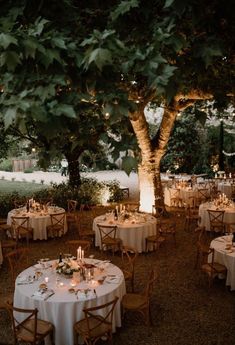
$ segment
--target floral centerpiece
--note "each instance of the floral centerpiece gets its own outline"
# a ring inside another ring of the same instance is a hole
[[[80,267],[76,261],[71,259],[67,259],[57,264],[56,269],[56,271],[58,274],[62,274],[67,277],[71,277],[72,276],[74,272],[78,272],[80,271]]]

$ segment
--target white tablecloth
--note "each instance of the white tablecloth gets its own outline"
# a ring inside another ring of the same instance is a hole
[[[210,231],[210,223],[208,211],[207,210],[209,209],[214,210],[218,209],[214,206],[213,202],[206,202],[208,203],[204,203],[199,206],[199,216],[201,217],[200,226],[205,226],[206,230]],[[224,218],[224,222],[229,223],[234,223],[235,221],[235,205],[233,204],[232,206],[223,208],[224,211],[225,209]]]
[[[33,276],[35,273],[35,268],[31,267],[22,272],[18,277],[16,281],[14,297],[14,306],[21,308],[39,308],[38,318],[52,322],[55,327],[55,345],[73,345],[73,326],[75,322],[84,318],[83,308],[93,307],[102,304],[104,304],[112,300],[117,296],[119,299],[114,311],[113,330],[121,326],[121,318],[120,303],[122,296],[126,293],[125,282],[122,272],[118,267],[111,264],[107,264],[105,270],[101,273],[98,269],[95,270],[94,281],[87,283],[84,281],[78,284],[74,289],[80,289],[91,288],[91,297],[77,299],[75,294],[69,292],[71,279],[67,279],[60,276],[61,281],[65,286],[56,287],[56,278],[57,274],[50,268],[42,271],[43,275],[38,281],[34,281],[32,284],[18,285],[23,277]],[[45,275],[49,277],[48,288],[52,288],[56,293],[45,301],[32,296],[44,280]],[[100,285],[95,280],[104,275],[115,275],[119,278],[119,282],[113,283],[110,279],[108,284],[105,279],[104,284]],[[93,264],[97,263],[102,264],[102,262],[94,259]],[[92,293],[95,287],[97,296]],[[89,258],[84,261],[92,263]],[[49,344],[49,338],[46,343]]]
[[[141,221],[136,220],[133,224],[131,220],[127,220],[123,222],[120,222],[112,220],[108,217],[107,218],[103,215],[95,218],[93,224],[93,229],[95,232],[95,245],[99,247],[101,246],[101,242],[99,230],[97,226],[97,222],[103,225],[117,225],[117,230],[116,237],[122,239],[123,245],[127,245],[132,247],[140,253],[145,251],[145,241],[146,237],[156,234],[156,218],[150,215],[144,215]]]
[[[222,193],[223,193],[230,199],[232,195],[232,188],[231,184],[227,182],[228,183],[224,182],[220,182],[219,184],[218,182],[218,190]]]
[[[195,197],[195,198],[199,196],[198,189],[196,188],[193,189],[189,187],[185,188],[180,188],[178,189],[179,193],[179,198],[181,198],[184,204],[189,204],[189,198],[191,197]],[[164,193],[164,202],[167,206],[171,206],[171,194],[172,196],[176,188],[165,188]],[[209,189],[208,192],[209,194]]]
[[[46,240],[47,238],[47,234],[46,227],[51,224],[50,214],[59,213],[66,211],[62,208],[49,206],[47,212],[42,211],[36,212],[37,211],[31,212],[31,211],[27,213],[25,208],[19,209],[14,209],[12,210],[8,213],[7,222],[8,225],[11,225],[12,220],[11,219],[12,216],[29,216],[29,225],[34,229],[33,234],[33,239],[35,240],[39,239],[42,240]],[[66,234],[67,230],[67,227],[66,216],[65,219],[65,226],[64,231]]]
[[[231,290],[235,290],[235,246],[234,248],[233,246],[231,250],[226,250],[226,244],[231,243],[232,235],[228,236],[219,237],[215,239],[211,242],[211,248],[214,248],[215,252],[215,258],[214,256],[215,261],[226,266],[227,270],[226,285],[230,286]]]

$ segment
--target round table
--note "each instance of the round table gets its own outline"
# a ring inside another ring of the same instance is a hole
[[[97,224],[106,225],[117,225],[117,230],[116,237],[121,239],[124,245],[130,246],[140,253],[145,251],[145,240],[147,236],[155,235],[156,231],[156,218],[150,215],[144,214],[133,214],[127,219],[123,221],[116,221],[113,219],[113,215],[104,215],[96,217],[93,222],[93,231],[95,231],[95,245],[101,248],[101,242],[99,230]]]
[[[7,222],[8,225],[11,225],[12,220],[11,219],[12,216],[28,216],[29,218],[29,224],[33,229],[33,239],[35,240],[39,239],[40,240],[46,240],[47,238],[47,232],[46,227],[51,224],[50,214],[54,214],[64,212],[66,211],[62,208],[55,206],[49,206],[47,210],[47,211],[40,210],[38,211],[34,210],[36,211],[31,210],[28,212],[26,212],[26,208],[13,209],[8,213]],[[65,224],[64,233],[68,232],[67,231],[67,227],[66,216],[65,219]]]
[[[121,317],[120,302],[123,296],[126,292],[125,282],[122,271],[116,266],[110,263],[97,260],[85,259],[85,263],[92,263],[96,266],[94,274],[94,279],[89,282],[82,281],[73,289],[89,289],[88,295],[77,295],[68,291],[71,286],[71,280],[57,274],[50,264],[53,266],[53,262],[49,261],[49,268],[42,270],[43,275],[37,280],[33,280],[32,284],[27,282],[29,276],[34,277],[35,272],[38,268],[31,266],[20,274],[16,279],[14,297],[14,306],[27,309],[34,308],[38,308],[38,318],[52,322],[55,327],[55,345],[73,345],[73,326],[75,322],[81,320],[84,316],[83,309],[107,303],[112,300],[117,296],[119,299],[114,311],[113,326],[113,331],[121,325]],[[40,284],[44,282],[45,276],[49,279],[47,286],[56,293],[45,300],[37,296],[37,291]],[[98,281],[102,276],[107,276],[102,285],[99,285]],[[60,282],[58,283],[57,277],[60,277]],[[102,266],[103,272],[98,268]],[[50,340],[46,339],[48,345]]]
[[[232,185],[228,182],[222,182],[218,183],[218,190],[222,193],[223,193],[229,198],[231,198],[232,194]]]
[[[226,246],[232,242],[232,235],[228,235],[230,236],[225,236],[219,237],[215,239],[211,242],[210,247],[214,249],[214,256],[215,262],[217,262],[226,266],[227,270],[226,285],[230,286],[231,290],[235,290],[235,247],[231,247],[231,249],[226,249]]]
[[[223,210],[225,211],[224,216],[224,222],[227,223],[234,223],[235,221],[235,204],[233,203],[232,202],[231,206],[228,206],[221,208],[216,207],[213,202],[208,202],[201,204],[199,207],[199,215],[201,220],[200,221],[200,226],[205,226],[206,230],[209,231],[210,231],[210,224],[209,215],[207,210],[209,209],[214,210]]]

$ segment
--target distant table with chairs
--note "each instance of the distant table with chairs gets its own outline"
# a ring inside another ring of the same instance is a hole
[[[235,290],[235,248],[232,244],[232,235],[227,235],[229,236],[224,236],[218,237],[211,242],[210,247],[214,249],[214,251],[215,261],[226,266],[227,270],[226,284],[228,287],[229,285],[231,290]]]
[[[85,263],[94,265],[93,279],[89,280],[75,281],[75,276],[69,279],[60,274],[56,273],[55,266],[59,261],[49,261],[32,266],[20,273],[15,282],[14,303],[14,307],[29,309],[38,308],[38,318],[52,323],[55,327],[55,338],[54,343],[57,345],[74,345],[73,332],[73,327],[76,322],[84,318],[83,309],[105,304],[113,300],[117,296],[119,299],[114,309],[113,322],[113,333],[117,327],[121,327],[121,314],[120,303],[123,296],[126,292],[125,280],[122,272],[119,268],[111,263],[94,259],[84,259]],[[47,290],[43,292],[38,291],[42,284],[46,284]],[[46,339],[46,344],[50,344],[50,339]],[[39,280],[35,279],[40,271]]]
[[[33,230],[33,240],[44,240],[48,239],[47,226],[51,225],[52,220],[51,219],[51,215],[62,214],[60,213],[65,213],[65,209],[55,206],[48,206],[46,210],[37,209],[33,210],[31,209],[28,213],[25,207],[11,210],[8,214],[7,220],[7,224],[10,225],[12,224],[12,217],[29,217],[29,226],[34,229]],[[66,218],[65,216],[64,227],[64,233],[68,232],[67,231],[67,225]]]
[[[219,192],[223,193],[229,198],[231,198],[232,194],[232,187],[231,183],[227,182],[219,182],[217,187],[219,191]]]
[[[203,189],[199,187],[197,188],[188,187],[182,188],[176,188],[170,187],[172,188],[165,188],[164,193],[164,203],[168,206],[174,206],[174,200],[178,198],[179,199],[178,206],[182,207],[184,204],[189,205],[190,203],[190,198],[200,199],[198,198],[202,197],[202,191],[204,191],[206,196],[209,197],[209,189]]]
[[[101,239],[99,229],[97,224],[106,225],[117,225],[116,237],[122,240],[122,245],[133,247],[138,253],[144,252],[146,248],[146,244],[145,240],[148,236],[155,235],[156,231],[156,218],[152,216],[147,214],[134,213],[129,215],[124,219],[114,220],[113,214],[109,214],[96,217],[93,222],[93,229],[95,232],[95,246],[102,248],[101,247]]]
[[[200,226],[204,226],[207,231],[211,231],[210,224],[210,222],[208,210],[215,210],[220,211],[218,210],[224,211],[224,215],[223,219],[224,223],[234,223],[235,221],[235,204],[233,203],[232,202],[230,206],[219,207],[215,206],[213,202],[205,202],[207,203],[203,203],[199,206]]]

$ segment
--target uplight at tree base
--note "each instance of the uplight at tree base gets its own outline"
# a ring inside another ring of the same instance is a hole
[[[152,207],[155,203],[154,193],[154,189],[152,183],[151,184],[148,178],[144,181],[142,177],[139,181],[140,187],[141,185],[140,192],[140,207],[139,209],[141,212],[152,213]]]

